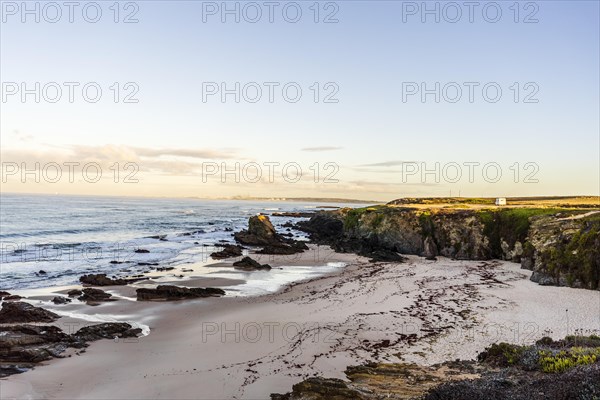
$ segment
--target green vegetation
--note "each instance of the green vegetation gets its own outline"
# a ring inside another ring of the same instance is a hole
[[[564,218],[589,212],[581,209],[545,207],[534,208],[522,207],[501,207],[466,210],[444,210],[437,208],[411,208],[397,206],[376,205],[360,208],[349,208],[342,210],[344,229],[350,236],[377,237],[387,237],[391,240],[404,240],[394,236],[392,230],[399,229],[398,224],[409,230],[413,238],[420,234],[423,240],[432,237],[437,247],[466,258],[506,258],[507,247],[511,252],[509,255],[513,261],[527,260],[530,267],[534,265],[542,272],[554,278],[554,282],[570,286],[597,289],[600,285],[600,212],[572,221],[556,222],[557,218]],[[535,248],[528,240],[532,222],[538,220],[541,229],[535,239],[546,245],[535,244],[541,248]],[[514,251],[517,241],[522,245],[522,253]],[[413,243],[406,244],[400,243],[398,247],[414,248]],[[487,240],[482,242],[479,230]],[[563,233],[562,226],[570,226]],[[475,202],[483,199],[466,199]],[[548,229],[544,228],[548,221]]]
[[[434,234],[434,223],[433,221],[431,212],[427,211],[425,211],[420,214],[418,218],[421,229],[423,236],[424,237],[433,236]]]
[[[495,198],[474,198],[452,197],[432,197],[430,198],[402,198],[391,201],[387,204],[393,205],[414,204],[436,205],[443,204],[453,205],[457,204],[472,205],[495,205]]]
[[[524,351],[525,347],[510,344],[502,342],[498,344],[492,344],[490,348],[486,349],[485,355],[485,359],[488,363],[497,365],[501,366],[505,366],[514,365],[518,363]]]
[[[583,228],[566,241],[557,243],[555,246],[545,251],[541,254],[541,258],[549,273],[555,276],[563,274],[567,277],[567,284],[572,285],[575,280],[579,280],[584,286],[590,289],[598,289],[600,284],[600,214],[594,214],[583,219]]]
[[[502,367],[512,366],[528,370],[536,370],[548,373],[562,373],[573,367],[592,364],[600,361],[600,337],[592,335],[593,336],[567,336],[564,340],[555,341],[547,337],[540,340],[533,346],[523,346],[505,343],[494,344],[479,355],[479,361],[491,365]]]
[[[600,348],[593,348],[573,347],[568,350],[552,351],[554,350],[540,350],[539,353],[540,357],[539,361],[541,370],[547,373],[560,373],[576,366],[596,363],[600,357]]]
[[[495,210],[490,209],[477,211],[477,215],[484,227],[483,232],[485,236],[489,238],[492,253],[491,256],[497,258],[502,258],[502,250],[501,243],[503,239],[512,249],[517,240],[524,244],[531,224],[530,218],[535,216],[553,214],[570,210],[555,208],[503,208]]]
[[[387,207],[382,205],[372,206],[359,208],[349,209],[344,220],[344,228],[346,231],[354,229],[358,226],[360,220],[365,213],[377,213],[377,214],[373,222],[373,227],[376,227],[380,225],[384,218],[383,214]]]

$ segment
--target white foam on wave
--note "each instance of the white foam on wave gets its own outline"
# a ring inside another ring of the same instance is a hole
[[[53,312],[61,316],[66,317],[83,320],[88,322],[101,323],[120,323],[125,322],[129,324],[134,328],[139,328],[142,332],[142,337],[149,335],[150,331],[150,327],[147,325],[133,321],[124,321],[115,317],[114,315],[106,314],[85,314],[61,310],[53,310]]]
[[[227,291],[227,296],[231,295],[236,297],[257,296],[276,292],[287,285],[317,277],[333,272],[337,269],[345,267],[348,264],[344,262],[329,262],[324,265],[316,266],[288,266],[276,267],[268,271],[251,271],[251,272],[228,269],[209,273],[211,277],[215,277],[244,280],[246,282],[239,285],[222,287]]]

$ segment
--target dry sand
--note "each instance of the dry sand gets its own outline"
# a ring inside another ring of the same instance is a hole
[[[313,375],[342,378],[346,366],[372,361],[414,361],[420,364],[430,364],[456,358],[470,359],[491,343],[499,341],[529,343],[545,335],[557,338],[576,331],[588,334],[600,332],[600,292],[567,288],[543,287],[529,281],[530,271],[521,270],[517,263],[458,261],[441,258],[434,262],[411,256],[406,263],[371,263],[355,255],[335,254],[326,260],[347,262],[348,266],[328,275],[292,285],[276,293],[257,297],[228,297],[165,303],[133,301],[132,288],[111,288],[114,293],[123,295],[122,300],[95,307],[72,305],[52,308],[58,310],[78,307],[77,311],[145,324],[150,327],[150,335],[135,340],[94,342],[84,354],[51,361],[33,370],[0,381],[1,398],[106,399],[268,399],[271,392],[288,392],[294,383]],[[277,257],[268,260],[273,266],[323,264],[322,260],[309,259],[314,253],[292,260]],[[56,322],[65,328],[63,319]],[[207,282],[198,277],[197,283]]]

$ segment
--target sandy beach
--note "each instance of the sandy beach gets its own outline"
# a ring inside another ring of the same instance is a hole
[[[53,360],[23,374],[14,375],[0,381],[2,399],[106,399],[110,398],[129,399],[163,398],[167,399],[264,399],[274,392],[285,393],[297,382],[314,375],[343,378],[345,367],[372,361],[396,362],[405,361],[426,365],[453,359],[471,359],[493,342],[527,343],[545,336],[559,338],[568,333],[600,333],[600,292],[560,287],[544,287],[528,280],[531,271],[521,270],[519,264],[497,261],[460,261],[443,258],[433,261],[410,255],[405,263],[371,263],[357,255],[332,253],[311,245],[311,250],[292,260],[283,256],[268,256],[272,266],[284,268],[288,265],[322,265],[324,260],[315,260],[314,254],[328,254],[327,262],[345,262],[347,266],[322,276],[288,286],[274,293],[255,297],[226,297],[172,302],[136,302],[133,290],[144,282],[124,287],[107,287],[120,300],[93,307],[80,304],[57,306],[44,302],[44,307],[53,311],[85,313],[91,319],[105,318],[147,325],[150,334],[136,339],[104,340],[93,343],[84,353],[66,352],[67,357]],[[188,279],[190,284],[232,287],[243,282],[201,277]],[[77,329],[88,321],[65,316],[54,323],[66,330]],[[39,300],[47,298],[37,293]]]

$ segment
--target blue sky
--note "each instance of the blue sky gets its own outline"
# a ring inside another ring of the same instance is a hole
[[[74,103],[23,102],[15,95],[1,102],[2,161],[27,162],[96,160],[104,165],[129,161],[139,163],[141,181],[136,185],[116,185],[108,179],[91,186],[83,182],[53,184],[9,181],[3,190],[75,193],[204,196],[212,197],[238,195],[275,196],[327,195],[385,200],[406,195],[441,196],[459,192],[467,196],[599,194],[599,2],[595,1],[559,1],[519,2],[519,23],[514,23],[514,2],[498,2],[502,15],[497,23],[486,22],[481,10],[491,2],[480,2],[470,23],[465,6],[459,22],[421,20],[421,14],[403,16],[403,10],[423,2],[357,1],[319,2],[320,19],[336,8],[337,23],[313,22],[313,1],[298,3],[303,13],[298,23],[285,22],[280,9],[291,2],[279,2],[271,24],[265,14],[258,23],[221,21],[220,14],[203,16],[203,10],[223,2],[137,1],[136,24],[113,23],[112,2],[101,2],[102,18],[95,24],[86,22],[76,10],[74,24],[63,18],[58,23],[20,21],[20,14],[7,15],[4,7],[0,44],[1,82],[97,82],[103,89],[102,101],[92,104],[76,97]],[[314,162],[339,164],[336,184],[317,184],[306,178],[297,183],[201,183],[198,162],[299,162],[306,176]],[[288,103],[276,93],[275,102],[221,102],[217,95],[202,103],[202,82],[225,82],[232,88],[235,82],[297,82],[304,91],[298,103]],[[501,166],[504,178],[494,184],[478,177],[473,183],[411,179],[403,183],[401,161],[434,168],[435,163],[493,162]],[[403,82],[425,83],[431,89],[436,84],[478,82],[473,103],[466,100],[466,91],[459,102],[434,101],[431,94],[423,103],[418,95],[402,101]],[[112,103],[109,85],[133,81],[139,88],[137,104]],[[322,86],[329,81],[338,86],[337,103],[313,102],[310,88],[317,81]],[[491,81],[502,89],[502,98],[494,104],[483,99],[480,88]],[[524,163],[536,163],[538,183],[522,183]],[[535,84],[537,103],[524,103],[525,83]],[[516,184],[509,166],[519,162],[522,173]],[[519,102],[513,102],[513,82],[519,82]],[[538,23],[522,22],[533,11]],[[181,150],[198,151],[196,156],[182,156]],[[121,9],[120,18],[132,10]],[[449,2],[438,2],[440,10]]]

